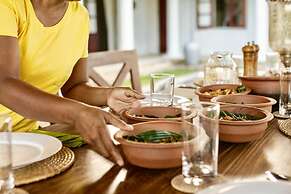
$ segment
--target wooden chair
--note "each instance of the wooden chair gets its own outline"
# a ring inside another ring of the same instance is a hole
[[[132,89],[134,89],[140,92],[141,92],[141,84],[139,76],[138,63],[138,59],[137,54],[135,50],[129,50],[127,51],[108,51],[102,52],[90,53],[88,59],[88,72],[89,78],[95,82],[98,86],[113,87],[117,86],[121,86],[126,78],[126,77],[129,72]],[[95,67],[105,66],[108,65],[116,64],[118,63],[122,63],[122,66],[119,72],[111,85],[102,77],[109,76],[107,75],[101,75],[94,70]]]

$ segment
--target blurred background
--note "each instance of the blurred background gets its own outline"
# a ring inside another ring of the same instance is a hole
[[[264,0],[83,0],[82,2],[87,8],[90,14],[91,26],[91,31],[89,45],[89,49],[91,53],[108,50],[121,50],[136,49],[139,56],[139,67],[143,84],[147,83],[148,74],[154,72],[168,72],[173,73],[178,77],[184,78],[197,71],[202,69],[210,54],[215,51],[229,51],[233,53],[233,57],[240,67],[242,56],[241,48],[245,45],[247,41],[255,41],[260,47],[260,51],[259,62],[265,61],[265,53],[269,51],[268,42],[268,15],[267,2]],[[111,73],[115,71],[111,68],[102,68],[103,73]],[[114,68],[120,68],[115,65]]]

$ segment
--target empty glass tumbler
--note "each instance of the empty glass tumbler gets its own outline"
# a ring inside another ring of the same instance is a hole
[[[153,105],[159,105],[168,106],[173,105],[174,95],[174,89],[175,77],[173,74],[159,73],[154,73],[150,75],[150,81],[151,81],[150,85],[150,89],[151,101]]]
[[[282,65],[280,75],[280,90],[279,109],[279,114],[285,117],[290,117],[291,119],[291,68],[290,66],[288,67]]]
[[[0,194],[7,194],[11,192],[14,186],[14,181],[12,171],[12,162],[11,133],[11,118],[6,115],[0,115]]]
[[[193,112],[197,112],[197,116],[187,120],[182,123],[186,124],[189,123],[193,126],[190,128],[184,127],[184,147],[182,157],[182,173],[184,177],[184,181],[188,184],[192,184],[196,186],[210,181],[217,176],[218,156],[218,146],[219,138],[218,134],[219,124],[218,125],[219,119],[220,108],[219,104],[214,103],[202,102],[201,105],[190,104],[186,104],[182,107],[183,113]]]

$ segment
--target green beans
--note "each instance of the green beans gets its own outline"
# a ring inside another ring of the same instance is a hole
[[[246,87],[243,85],[241,85],[237,87],[236,90],[237,93],[245,92],[246,91]]]
[[[71,148],[75,148],[80,147],[86,143],[80,135],[74,135],[65,133],[57,132],[48,131],[44,130],[36,129],[29,132],[35,133],[47,135],[52,136],[60,140],[63,144],[63,145]]]
[[[152,130],[148,130],[150,131],[143,132],[136,135],[131,135],[123,136],[123,138],[127,139],[127,140],[139,142],[150,143],[169,143],[178,142],[182,141],[183,138],[182,135],[171,131],[164,131]]]
[[[181,114],[173,115],[167,115],[163,117],[153,116],[155,115],[150,115],[144,114],[146,115],[134,115],[138,117],[154,118],[178,118],[182,116]]]
[[[256,116],[243,113],[236,113],[225,111],[220,111],[220,120],[224,120],[239,121],[255,120],[259,120],[263,118],[264,117],[259,116]]]

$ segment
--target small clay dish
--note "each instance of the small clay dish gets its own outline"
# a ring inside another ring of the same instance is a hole
[[[199,100],[202,101],[209,101],[212,99],[210,98],[216,97],[216,96],[205,94],[203,93],[213,91],[220,89],[235,89],[241,85],[237,84],[216,84],[214,85],[210,85],[204,86],[198,89],[197,89],[195,93],[199,96]],[[248,94],[252,91],[250,90],[252,89],[246,88],[246,90],[242,92],[238,93],[233,94],[235,95],[240,94]]]
[[[278,102],[275,99],[263,96],[253,95],[225,95],[223,96],[218,96],[211,99],[211,102],[217,102],[222,105],[229,104],[235,104],[249,106],[253,107],[260,108],[269,112],[272,112],[272,106]]]
[[[128,122],[132,124],[135,123],[153,121],[161,120],[166,121],[182,121],[182,114],[181,108],[177,107],[173,107],[155,106],[145,106],[141,107],[133,108],[129,110],[124,112],[123,115]],[[188,115],[189,118],[192,115]]]
[[[115,140],[117,140],[121,145],[122,150],[128,162],[134,165],[141,167],[155,169],[161,169],[177,167],[181,166],[181,155],[183,147],[183,142],[165,143],[149,143],[137,142],[128,140],[123,136],[130,135],[135,135],[147,131],[152,130],[156,130],[171,131],[177,133],[182,133],[182,122],[168,121],[153,121],[151,122],[147,122],[135,124],[133,125],[134,129],[133,131],[118,131],[114,136]]]
[[[242,84],[251,89],[253,94],[263,95],[264,96],[275,97],[280,95],[280,80],[279,76],[268,77],[266,76],[243,76],[239,77],[242,83]]]
[[[226,111],[234,113],[241,113],[248,114],[254,116],[261,117],[261,119],[257,120],[238,121],[220,120],[219,123],[219,137],[221,141],[229,142],[238,143],[248,142],[256,140],[262,137],[267,127],[268,122],[272,120],[273,119],[273,115],[271,113],[264,110],[258,108],[245,106],[241,105],[221,105],[221,111]]]

